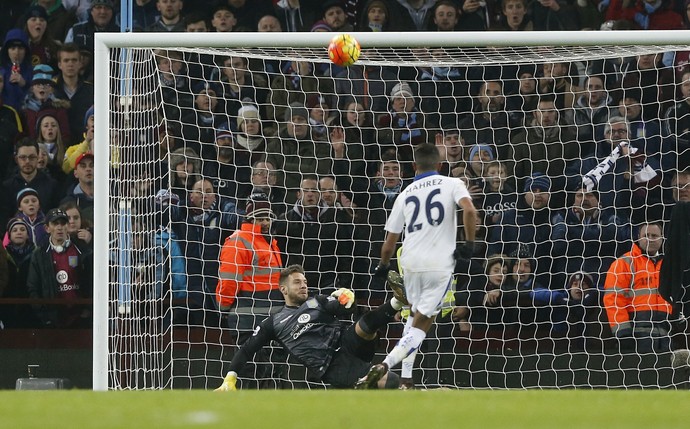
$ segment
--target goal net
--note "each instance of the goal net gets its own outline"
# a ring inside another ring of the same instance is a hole
[[[238,346],[252,329],[238,330],[233,311],[220,310],[216,295],[221,245],[244,222],[246,202],[257,191],[266,195],[276,216],[271,233],[281,249],[283,265],[303,264],[312,293],[328,294],[340,286],[355,289],[359,314],[391,298],[391,292],[371,275],[379,259],[386,218],[396,196],[414,179],[413,147],[423,142],[436,143],[442,156],[441,174],[464,178],[479,214],[474,258],[458,262],[456,281],[414,363],[413,378],[419,387],[506,388],[677,388],[687,383],[686,328],[682,316],[668,323],[635,320],[637,340],[615,334],[634,304],[656,315],[665,312],[662,303],[608,300],[605,285],[612,261],[631,250],[641,230],[667,224],[675,202],[687,200],[690,91],[687,32],[628,32],[524,33],[354,34],[364,48],[357,64],[345,69],[330,64],[326,50],[331,34],[97,34],[96,160],[97,164],[96,277],[94,336],[94,389],[215,388]],[[327,388],[324,384],[308,382],[303,367],[276,346],[257,356],[240,376],[244,388]],[[383,334],[375,361],[381,359],[401,335],[404,322],[392,322]],[[653,262],[635,275],[655,278]],[[247,313],[259,322],[267,312],[250,308]],[[458,226],[458,241],[464,240],[462,225]]]

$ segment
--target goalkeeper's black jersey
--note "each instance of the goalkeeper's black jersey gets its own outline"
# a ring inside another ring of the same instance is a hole
[[[229,370],[236,371],[240,369],[250,357],[273,340],[279,343],[301,363],[309,369],[309,379],[319,380],[327,369],[335,352],[340,346],[341,333],[346,326],[339,320],[338,316],[350,313],[339,304],[336,298],[318,295],[309,299],[299,307],[284,307],[279,312],[268,317],[255,330],[253,336],[249,338],[232,360]]]

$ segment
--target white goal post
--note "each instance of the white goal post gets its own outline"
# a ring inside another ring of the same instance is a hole
[[[130,244],[131,236],[119,239],[113,234],[132,228],[131,211],[125,198],[116,199],[118,177],[111,177],[111,166],[122,162],[136,170],[136,158],[120,159],[121,154],[114,156],[109,143],[114,129],[131,131],[139,127],[137,123],[113,123],[113,108],[136,109],[138,104],[132,102],[132,64],[139,59],[130,57],[130,50],[171,50],[198,51],[212,55],[225,55],[229,52],[254,58],[257,51],[271,59],[302,59],[316,63],[328,64],[327,47],[333,33],[107,33],[97,33],[95,37],[95,162],[93,336],[93,390],[103,390],[125,388],[169,388],[178,386],[166,380],[174,373],[175,360],[165,356],[175,344],[175,340],[162,341],[156,351],[144,350],[132,359],[145,361],[133,371],[144,374],[145,382],[123,385],[113,381],[113,372],[121,359],[131,358],[126,354],[114,356],[111,337],[119,332],[117,313],[128,314],[129,301],[119,301],[111,292],[116,281],[131,283],[130,274],[116,275],[112,264],[113,252],[130,261],[129,249],[118,248],[118,244]],[[443,65],[500,65],[503,60],[515,65],[543,63],[560,59],[569,62],[584,61],[594,58],[630,57],[639,53],[690,50],[690,31],[629,31],[535,32],[351,33],[364,49],[358,64],[382,64],[393,67],[428,65],[431,60]],[[456,387],[491,387],[491,383],[475,383],[470,375],[478,362],[470,360],[471,364],[451,377]],[[418,50],[428,47],[448,49],[448,54],[440,59],[418,56]],[[434,366],[441,373],[456,361],[451,353],[444,353]],[[606,375],[586,367],[593,380],[589,386],[606,387]],[[621,380],[614,382],[614,387],[640,387],[640,379],[628,383],[622,375]],[[483,369],[489,377],[502,377],[500,365],[488,369],[488,363]],[[568,358],[551,352],[546,360],[555,361]],[[585,383],[564,381],[562,386],[578,387]],[[148,375],[151,365],[159,367],[160,374]],[[540,359],[538,353],[524,357],[524,361]],[[544,385],[550,387],[560,384],[547,379]],[[191,373],[191,380],[183,387],[196,387]],[[675,381],[658,387],[679,387]],[[112,60],[116,51],[120,59],[116,66]],[[558,378],[563,375],[554,369],[552,376]],[[213,364],[214,370],[223,366],[219,361]],[[145,88],[153,94],[160,88]],[[591,359],[604,361],[605,357],[597,356]],[[138,332],[129,332],[129,336],[136,337]],[[211,388],[206,380],[200,384]],[[135,341],[148,341],[142,337]]]

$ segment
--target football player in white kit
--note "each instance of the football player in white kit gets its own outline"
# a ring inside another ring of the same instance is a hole
[[[381,260],[373,275],[385,279],[389,270],[389,264],[401,235],[404,234],[402,252],[399,262],[403,270],[406,293],[413,315],[411,326],[381,364],[373,365],[367,374],[358,381],[356,388],[372,388],[389,370],[419,348],[441,307],[444,297],[452,282],[456,255],[467,259],[473,254],[476,219],[476,210],[466,186],[461,179],[443,176],[436,171],[441,160],[437,149],[433,144],[424,143],[415,148],[415,179],[397,197],[385,227],[387,234],[381,252]],[[466,242],[456,250],[457,206],[462,209]]]

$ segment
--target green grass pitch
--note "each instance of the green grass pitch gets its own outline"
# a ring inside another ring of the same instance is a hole
[[[559,390],[509,391],[438,390],[420,391],[306,391],[302,390],[214,392],[210,391],[139,391],[97,392],[75,390],[71,391],[0,391],[0,428],[116,428],[139,429],[215,427],[244,429],[257,428],[287,429],[292,428],[347,429],[362,428],[421,428],[496,429],[515,428],[544,429],[589,428],[623,429],[640,428],[689,428],[690,422],[687,411],[689,398],[687,391]]]

